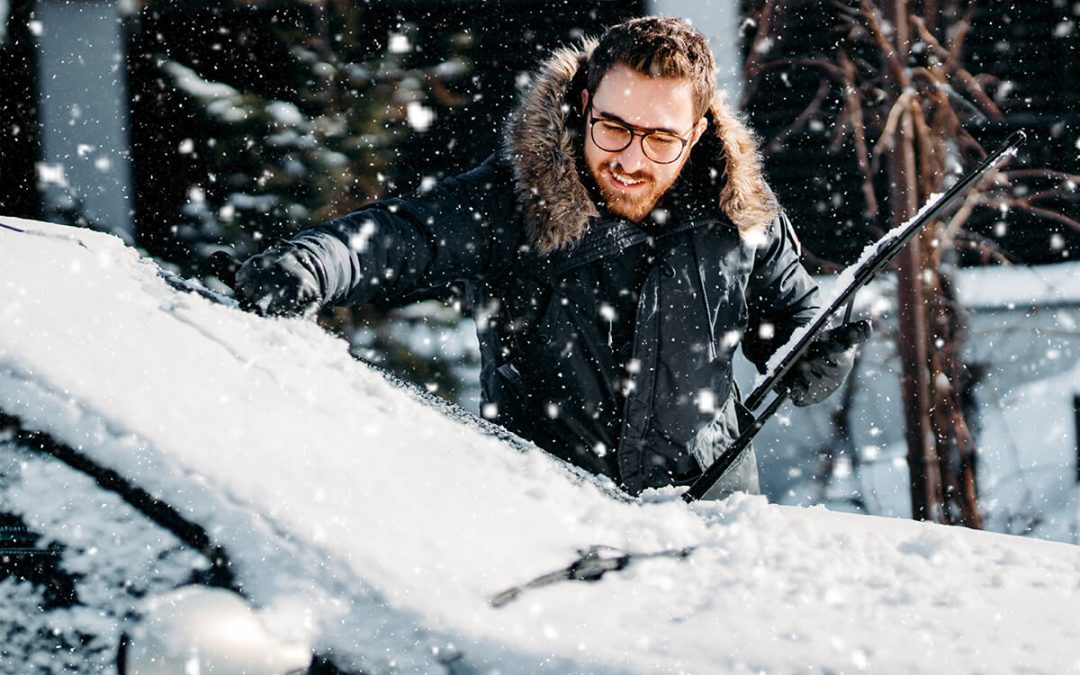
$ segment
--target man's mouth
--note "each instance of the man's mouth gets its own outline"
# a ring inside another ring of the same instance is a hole
[[[647,183],[643,178],[635,178],[628,175],[624,174],[617,170],[609,167],[608,172],[612,182],[618,187],[625,189],[632,189],[640,187]]]

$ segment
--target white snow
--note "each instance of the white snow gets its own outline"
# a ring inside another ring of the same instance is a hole
[[[449,652],[480,671],[533,672],[1080,672],[1080,547],[906,521],[774,505],[747,495],[687,507],[674,490],[649,493],[642,500],[618,499],[604,485],[582,478],[536,449],[521,451],[469,421],[453,420],[349,357],[346,345],[305,320],[265,320],[166,285],[155,266],[107,234],[1,217],[0,272],[0,408],[127,477],[204,527],[227,551],[248,596],[261,608],[292,608],[296,620],[276,622],[280,633],[315,633],[315,643],[349,666],[372,672],[439,672]],[[566,566],[595,544],[643,553],[695,548],[686,559],[650,557],[593,583],[563,582],[529,590],[500,610],[489,604],[495,594]]]
[[[1061,263],[1053,265],[1034,267],[1023,265],[1008,267],[990,267],[966,269],[958,276],[959,292],[966,308],[1024,306],[1042,306],[1058,303],[1080,304],[1080,263]]]
[[[428,130],[435,119],[436,115],[434,110],[416,101],[411,101],[406,105],[407,123],[414,129],[420,132],[424,132]]]
[[[954,270],[953,279],[966,325],[964,361],[976,367],[978,376],[972,391],[976,407],[967,419],[977,435],[979,503],[987,529],[1075,543],[1080,542],[1080,483],[1076,480],[1077,446],[1074,401],[1080,389],[1080,262],[1038,266],[1003,266]],[[830,507],[900,517],[910,516],[909,482],[895,337],[896,313],[894,274],[881,276],[857,295],[855,317],[873,317],[876,329],[849,381],[854,385],[853,402],[846,414],[851,423],[850,440],[837,439],[831,416],[839,405],[836,396],[820,405],[803,408],[784,407],[755,439],[763,474],[763,485],[774,500],[792,504],[826,503]],[[842,477],[816,459],[823,452],[831,453],[838,463],[856,461],[851,476]],[[823,293],[830,294],[834,279],[822,277]]]
[[[307,119],[294,103],[282,101],[274,101],[266,106],[266,112],[276,123],[285,127],[296,128],[302,131],[307,131],[308,123]]]
[[[168,61],[163,64],[163,68],[173,77],[177,86],[190,95],[208,101],[219,99],[231,99],[239,96],[239,91],[227,84],[203,79],[193,70],[174,61]]]

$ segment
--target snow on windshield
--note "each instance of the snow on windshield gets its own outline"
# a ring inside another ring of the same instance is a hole
[[[0,409],[117,471],[202,525],[228,552],[245,593],[275,617],[274,628],[287,637],[309,637],[347,666],[372,671],[433,671],[459,653],[471,667],[516,672],[826,671],[1065,670],[1076,667],[1079,548],[919,523],[770,505],[763,498],[737,495],[721,503],[683,504],[675,490],[648,493],[642,500],[613,498],[610,489],[579,477],[540,451],[511,446],[466,420],[449,418],[351,358],[346,345],[305,320],[266,320],[167,285],[154,265],[106,234],[5,218],[0,241]],[[642,554],[693,549],[686,557],[646,557],[596,583],[564,582],[529,589],[502,608],[492,607],[493,596],[569,565],[592,545]]]

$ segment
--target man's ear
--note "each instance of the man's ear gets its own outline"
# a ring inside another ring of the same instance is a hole
[[[695,126],[691,142],[691,146],[695,145],[700,139],[708,127],[708,119],[703,116]]]
[[[583,116],[588,107],[589,94],[588,90],[583,88],[581,94],[581,112]]]

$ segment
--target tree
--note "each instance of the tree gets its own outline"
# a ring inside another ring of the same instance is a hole
[[[363,10],[351,2],[312,3],[308,20],[298,25],[283,25],[275,34],[292,56],[291,98],[270,98],[254,89],[217,82],[200,74],[196,68],[162,56],[157,59],[161,86],[196,112],[198,134],[178,141],[180,153],[200,157],[207,170],[203,179],[190,187],[177,234],[188,242],[191,259],[172,260],[197,272],[204,269],[203,262],[214,249],[228,244],[242,257],[257,251],[262,241],[288,236],[298,228],[343,214],[383,195],[385,185],[391,187],[403,143],[427,132],[438,110],[457,103],[446,82],[468,75],[469,63],[453,55],[434,64],[413,65],[409,32],[415,28],[403,23],[386,41],[385,48],[372,55],[358,39]]]
[[[743,104],[751,110],[768,88],[790,86],[793,78],[812,74],[814,94],[790,123],[774,132],[769,148],[775,149],[806,134],[822,136],[827,153],[849,157],[861,189],[850,199],[861,204],[862,240],[867,242],[911,218],[922,204],[986,153],[975,135],[993,136],[992,121],[1000,121],[1003,115],[980,79],[965,68],[961,57],[977,3],[957,0],[852,0],[831,4],[831,10],[793,0],[771,0],[757,3],[748,26],[753,29],[746,61],[747,94]],[[1041,208],[1013,184],[1020,176],[996,175],[968,198],[950,223],[934,222],[902,255],[897,266],[900,316],[896,342],[899,353],[912,512],[915,518],[980,528],[982,519],[977,502],[977,447],[965,410],[973,375],[961,358],[964,333],[963,311],[955,300],[949,273],[958,248],[977,248],[986,258],[1000,260],[1005,256],[988,241],[963,228],[976,210],[1010,205],[1015,208]],[[806,38],[811,22],[819,20],[820,39]],[[836,262],[818,258],[822,269],[838,269]],[[1049,172],[1039,172],[1037,179],[1054,178]],[[1048,197],[1047,189],[1035,196]],[[1068,189],[1064,179],[1058,189]]]
[[[166,53],[153,54],[156,109],[182,108],[190,119],[181,125],[160,124],[154,131],[167,139],[162,145],[191,159],[185,201],[176,212],[165,213],[173,225],[163,234],[143,232],[143,243],[162,259],[212,286],[217,284],[213,253],[224,249],[239,261],[300,229],[358,209],[365,203],[396,192],[401,184],[416,185],[423,191],[435,179],[415,177],[411,158],[419,145],[427,155],[449,142],[433,128],[437,117],[466,100],[453,90],[467,89],[472,65],[463,53],[470,42],[467,35],[444,35],[437,53],[420,53],[416,25],[401,21],[377,41],[364,38],[365,7],[343,0],[307,4],[302,12],[291,6],[264,15],[274,26],[259,33],[261,38],[232,36],[231,48],[246,47],[253,63],[266,53],[285,54],[271,96],[265,83],[222,82],[204,73],[215,71],[197,57],[184,63]],[[428,311],[389,315],[386,307],[369,307],[355,311],[339,308],[322,313],[322,325],[349,338],[360,357],[383,365],[453,400],[462,388],[461,364],[439,361],[438,350],[424,347],[435,323],[448,332],[458,325],[459,314],[432,307]],[[210,36],[231,30],[225,16],[205,27]],[[472,354],[467,350],[451,351],[466,363]],[[438,298],[453,304],[457,301],[449,290]]]

